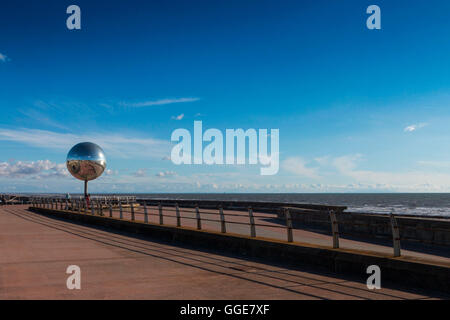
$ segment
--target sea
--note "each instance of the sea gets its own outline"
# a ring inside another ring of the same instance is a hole
[[[315,194],[309,193],[241,193],[237,194],[229,193],[153,193],[151,194],[129,194],[138,198],[149,199],[181,199],[208,200],[237,200],[260,201],[292,202],[301,203],[333,205],[340,205],[349,207],[346,211],[353,212],[388,214],[392,212],[396,214],[429,216],[450,218],[450,193],[326,193]]]

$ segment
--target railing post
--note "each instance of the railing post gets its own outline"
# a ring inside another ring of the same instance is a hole
[[[335,210],[330,210],[329,212],[331,224],[332,233],[333,243],[333,248],[335,249],[339,248],[339,235],[338,224],[335,212],[333,211]]]
[[[121,203],[121,199],[119,202],[119,210],[120,214],[119,218],[122,219],[123,219],[123,208]]]
[[[81,200],[78,200],[77,203],[77,207],[78,213],[81,213]]]
[[[144,201],[144,223],[148,223],[148,212],[147,208],[146,201]]]
[[[201,220],[200,213],[198,205],[197,205],[195,209],[196,209],[196,215],[197,225],[197,229],[200,230],[202,229]]]
[[[109,217],[112,217],[113,216],[112,209],[112,204],[110,200],[109,203]]]
[[[288,208],[285,208],[284,211],[286,221],[287,235],[287,241],[289,242],[293,242],[293,228],[292,217]]]
[[[401,256],[400,239],[399,228],[396,220],[393,213],[391,212],[390,216],[391,228],[392,226],[393,241],[394,257],[398,257]]]
[[[93,199],[91,202],[90,200],[91,214],[91,215],[95,215],[95,207]]]
[[[162,206],[161,201],[158,206],[159,212],[159,221],[160,225],[163,225],[163,217]]]
[[[131,220],[134,221],[135,219],[134,204],[133,202],[130,203],[131,207]]]
[[[221,231],[222,233],[226,233],[226,223],[224,214],[222,205],[219,206],[219,211],[221,226]]]
[[[175,206],[176,212],[176,217],[177,223],[177,227],[181,227],[181,219],[179,207],[178,203],[177,202]]]
[[[248,211],[250,223],[250,236],[252,237],[256,237],[256,233],[255,222],[253,214],[253,211],[251,207],[248,207]]]
[[[66,203],[65,210],[69,211],[68,210],[68,206],[69,208],[68,204],[68,200],[66,198],[65,205]]]
[[[99,209],[99,215],[102,216],[103,216],[103,205],[101,199],[98,201],[97,200],[97,204]]]
[[[51,199],[51,208],[53,211],[54,207],[54,201],[55,200]]]

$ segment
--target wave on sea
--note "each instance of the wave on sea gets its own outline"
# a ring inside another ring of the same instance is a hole
[[[450,218],[449,208],[435,207],[421,207],[411,208],[400,205],[384,206],[373,206],[365,205],[363,206],[350,206],[345,212],[353,212],[375,214],[388,214],[392,213],[398,215],[412,215],[434,217],[439,217]]]

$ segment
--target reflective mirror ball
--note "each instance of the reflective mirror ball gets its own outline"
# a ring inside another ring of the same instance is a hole
[[[93,180],[99,177],[104,171],[106,167],[106,159],[103,150],[96,144],[89,142],[81,142],[83,143],[76,144],[69,152],[67,156],[66,165],[70,173],[76,178],[80,180],[87,181]]]

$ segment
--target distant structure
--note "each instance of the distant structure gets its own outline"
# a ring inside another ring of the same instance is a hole
[[[102,175],[106,167],[106,159],[103,150],[96,144],[89,142],[82,142],[72,147],[67,156],[66,165],[69,172],[77,179],[84,181],[84,193],[86,198],[88,192],[88,181],[93,180]]]

